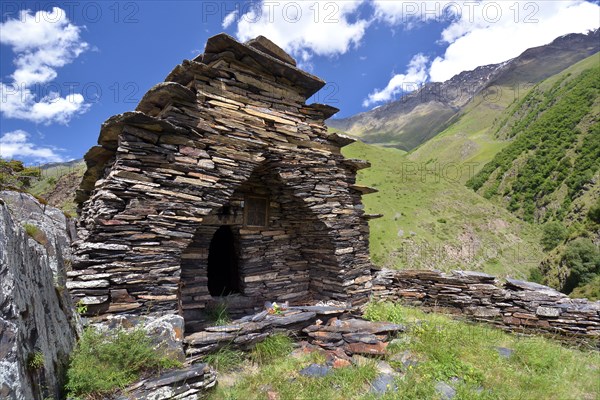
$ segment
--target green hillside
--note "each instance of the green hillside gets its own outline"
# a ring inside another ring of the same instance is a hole
[[[466,184],[495,203],[504,206],[525,221],[544,225],[543,244],[547,253],[538,273],[532,276],[569,294],[575,289],[574,294],[595,298],[600,297],[600,290],[597,286],[600,273],[600,219],[593,212],[600,207],[600,55],[595,55],[535,87],[522,99],[511,106],[493,127],[496,140],[504,140],[507,145]]]
[[[371,251],[374,262],[379,265],[398,268],[477,269],[500,275],[513,275],[536,280],[579,296],[600,297],[594,271],[600,260],[597,249],[600,238],[599,224],[588,216],[600,197],[600,129],[600,102],[598,94],[600,75],[600,52],[531,87],[494,85],[474,98],[449,128],[410,153],[368,145],[358,142],[343,149],[347,156],[369,160],[373,167],[360,172],[359,183],[378,188],[380,193],[364,196],[367,212],[384,214],[383,218],[371,221]],[[558,234],[544,224],[550,221],[559,222]],[[549,246],[553,234],[560,239]],[[571,270],[580,271],[572,277]]]
[[[502,276],[527,277],[530,270],[538,265],[542,258],[539,229],[519,220],[506,210],[489,202],[467,188],[457,180],[457,171],[437,169],[433,163],[424,168],[408,159],[403,151],[358,143],[343,148],[347,157],[366,159],[372,163],[371,168],[360,171],[358,178],[359,183],[377,188],[380,192],[363,197],[367,212],[385,214],[382,218],[371,221],[371,254],[374,262],[379,265],[394,268],[432,268],[444,270],[458,269],[479,270]]]
[[[593,175],[600,166],[600,83],[600,66],[587,70],[578,76],[566,74],[548,90],[536,87],[510,111],[509,116],[521,116],[501,126],[499,132],[504,131],[507,138],[512,140],[508,146],[501,151],[475,176],[468,181],[468,186],[483,193],[486,198],[501,196],[509,209],[528,221],[544,222],[552,218],[563,219],[573,200],[580,195],[584,185],[590,182]]]
[[[504,131],[521,117],[516,110],[532,89],[531,85],[522,83],[518,85],[495,84],[476,96],[464,109],[457,121],[441,133],[410,153],[407,158],[418,163],[436,163],[443,165],[458,163],[468,166],[476,173],[487,163],[493,159],[496,154],[510,143]],[[536,86],[536,90],[546,90],[554,85],[565,74],[578,77],[581,72],[600,64],[600,52],[577,63],[557,75],[551,77]],[[461,174],[460,181],[464,183],[473,175]]]
[[[549,44],[528,49],[517,57],[502,63],[482,66],[470,71],[464,71],[444,82],[431,82],[424,85],[417,91],[408,94],[397,100],[346,118],[328,120],[327,125],[341,130],[367,143],[413,151],[418,161],[430,160],[430,149],[440,162],[454,161],[479,163],[479,169],[501,149],[503,143],[486,135],[486,130],[494,124],[495,120],[508,106],[524,97],[533,86],[553,76],[598,52],[600,48],[600,29],[586,34],[572,34],[559,37]],[[416,146],[422,147],[415,151]]]
[[[75,195],[76,189],[78,188],[86,168],[85,162],[82,159],[64,163],[58,163],[43,165],[39,167],[40,175],[38,179],[32,180],[31,185],[28,191],[37,196],[44,199],[48,204],[57,207],[74,216],[76,212]]]

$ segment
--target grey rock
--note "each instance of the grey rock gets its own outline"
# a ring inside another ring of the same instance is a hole
[[[331,373],[332,372],[332,368],[326,365],[312,364],[307,367],[299,371],[300,374],[304,376],[315,377],[322,377],[327,375]]]
[[[398,387],[395,381],[395,375],[390,373],[380,373],[371,384],[370,392],[375,393],[379,395],[382,395],[388,392],[398,392]]]
[[[65,275],[65,271],[59,271],[59,257],[61,257],[64,266],[65,261],[68,265],[72,259],[71,248],[71,244],[76,238],[76,232],[74,220],[66,217],[62,211],[54,207],[40,204],[31,194],[11,191],[1,191],[0,196],[4,201],[8,207],[12,216],[20,225],[27,224],[35,225],[43,232],[48,240],[47,244],[43,246],[48,257],[48,263],[56,279],[64,285]],[[56,248],[60,254],[56,254]]]
[[[77,334],[80,329],[78,317],[74,311],[70,298],[60,279],[65,274],[63,256],[69,252],[61,247],[68,240],[65,234],[65,221],[63,213],[51,207],[43,207],[31,196],[8,192],[2,192],[0,200],[0,398],[11,400],[41,400],[49,397],[62,398],[62,377],[68,364],[68,356],[73,348]],[[44,230],[49,243],[42,245],[29,238],[22,227],[23,222],[32,223]],[[41,355],[44,365],[35,371],[28,366],[28,361],[34,354]],[[7,207],[5,199],[10,199],[12,208]],[[22,208],[13,213],[16,203]],[[63,222],[57,222],[61,215]]]
[[[556,317],[560,316],[560,310],[559,308],[549,307],[539,306],[536,310],[536,315],[540,316],[551,317]]]
[[[436,383],[435,387],[436,391],[440,394],[441,399],[445,400],[449,400],[453,399],[456,395],[456,390],[451,386],[447,383],[442,381],[440,381]]]
[[[118,400],[194,400],[208,389],[216,384],[216,372],[207,365],[200,363],[182,369],[169,371],[163,373],[157,377],[152,378],[136,383],[130,388],[125,390],[125,395],[118,398]]]
[[[496,350],[500,356],[507,359],[511,357],[514,352],[514,350],[509,348],[501,347],[496,347]]]

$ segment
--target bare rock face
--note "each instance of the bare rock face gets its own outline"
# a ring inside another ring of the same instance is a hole
[[[75,343],[78,321],[65,286],[65,257],[70,257],[69,240],[66,234],[67,219],[59,210],[41,205],[30,195],[11,192],[0,192],[0,399],[33,400],[49,398],[61,398],[61,389],[69,355]],[[25,232],[24,223],[36,226],[40,233],[38,239],[43,243],[38,243]]]

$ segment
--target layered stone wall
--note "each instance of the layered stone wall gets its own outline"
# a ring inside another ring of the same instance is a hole
[[[551,288],[531,282],[508,279],[502,284],[493,276],[478,272],[456,271],[450,274],[427,270],[380,270],[373,273],[373,297],[380,300],[399,301],[419,306],[442,308],[455,313],[462,314],[474,320],[489,322],[516,331],[522,330],[537,331],[595,338],[600,338],[600,301],[592,302],[585,299],[573,299]]]
[[[355,184],[356,171],[369,165],[362,161],[345,159],[339,149],[353,140],[327,131],[323,121],[338,110],[319,104],[306,105],[304,101],[325,84],[322,80],[296,68],[293,59],[263,37],[242,45],[223,33],[208,40],[204,54],[177,67],[167,78],[144,96],[136,111],[112,117],[102,127],[98,144],[85,155],[88,168],[77,198],[82,206],[79,232],[81,239],[74,247],[77,258],[67,284],[75,300],[87,305],[89,314],[121,313],[180,312],[188,322],[197,322],[215,296],[209,293],[207,267],[211,240],[220,227],[228,227],[234,236],[239,275],[239,295],[229,296],[230,308],[260,306],[264,300],[300,302],[328,298],[360,304],[369,298],[371,265],[368,254],[368,216],[364,212],[360,196],[372,190]],[[262,226],[249,226],[245,216],[249,196],[260,195],[268,200],[267,223]]]

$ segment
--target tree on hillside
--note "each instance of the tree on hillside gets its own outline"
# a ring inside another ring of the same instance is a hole
[[[25,190],[31,186],[32,180],[40,177],[41,173],[39,168],[25,167],[22,161],[16,160],[5,160],[0,157],[0,190],[10,189]]]
[[[585,238],[578,238],[568,244],[561,261],[565,265],[569,268],[570,272],[562,291],[568,294],[575,288],[590,281],[600,274],[600,251],[596,245],[589,239]]]
[[[552,221],[545,224],[543,230],[543,235],[540,241],[545,251],[548,251],[553,249],[559,244],[566,239],[567,235],[567,230],[562,223],[556,221]]]
[[[600,224],[600,197],[597,201],[595,206],[591,207],[588,213],[588,218],[592,221],[596,223]]]

